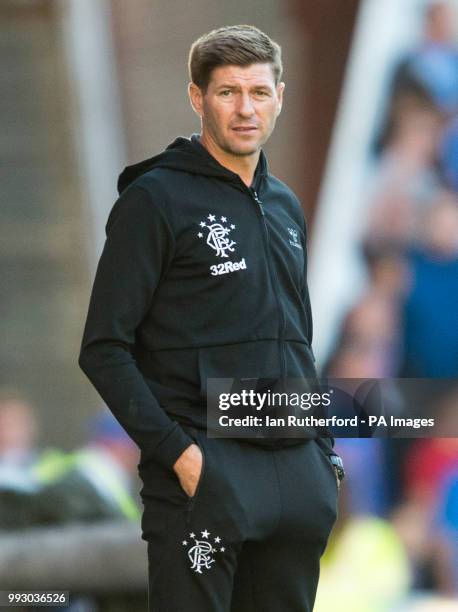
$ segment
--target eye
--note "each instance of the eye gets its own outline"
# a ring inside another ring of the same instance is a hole
[[[267,91],[263,90],[256,90],[255,93],[256,95],[261,97],[265,97],[269,96],[269,93]]]
[[[223,97],[227,97],[231,94],[231,90],[222,90],[219,95]]]

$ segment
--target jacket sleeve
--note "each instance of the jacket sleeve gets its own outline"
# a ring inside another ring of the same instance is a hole
[[[307,333],[308,342],[313,355],[312,345],[313,335],[313,324],[311,304],[308,287],[307,276],[307,263],[308,259],[307,244],[307,229],[305,220],[303,217],[304,247],[304,273],[302,289],[302,299],[307,315],[307,324],[308,328]],[[322,448],[329,454],[335,454],[334,449],[335,440],[330,430],[326,428],[329,433],[329,436],[323,437],[319,437],[317,440]]]
[[[170,469],[180,455],[193,441],[176,422],[172,421],[155,399],[136,364],[131,351],[135,341],[136,330],[148,311],[156,288],[173,255],[174,241],[172,232],[161,211],[154,204],[148,190],[134,184],[123,193],[112,208],[106,227],[106,241],[98,265],[92,290],[79,358],[79,364],[115,417],[139,447],[144,455],[155,459]]]

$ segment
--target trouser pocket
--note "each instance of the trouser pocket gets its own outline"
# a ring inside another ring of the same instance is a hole
[[[193,510],[196,503],[199,498],[206,474],[207,460],[206,452],[202,443],[199,439],[198,432],[194,430],[196,432],[193,438],[195,442],[199,447],[202,455],[202,463],[201,470],[196,488],[193,496],[188,496],[187,513],[187,521],[189,522],[190,518],[190,514]],[[193,433],[188,431],[191,435]]]

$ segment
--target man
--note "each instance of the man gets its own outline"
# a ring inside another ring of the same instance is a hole
[[[141,448],[139,472],[143,482],[143,537],[148,543],[150,609],[155,612],[210,611],[262,612],[312,610],[319,573],[319,560],[336,517],[337,480],[331,460],[332,441],[303,439],[247,440],[209,437],[206,433],[206,387],[208,378],[269,379],[316,376],[311,348],[312,322],[306,279],[305,225],[301,208],[293,192],[270,174],[261,146],[269,138],[282,105],[283,89],[280,47],[254,26],[224,27],[198,39],[191,47],[189,96],[194,109],[201,119],[201,135],[177,139],[161,154],[124,170],[119,179],[120,196],[108,218],[106,244],[96,273],[79,363],[122,425]]]

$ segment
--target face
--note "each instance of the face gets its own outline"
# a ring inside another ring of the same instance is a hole
[[[215,68],[212,72],[210,81],[205,94],[194,83],[190,84],[189,91],[193,107],[202,119],[202,140],[215,146],[226,154],[241,157],[257,154],[260,148],[270,137],[281,109],[284,83],[280,83],[276,87],[272,66],[268,63],[258,63],[243,67],[230,65]]]

